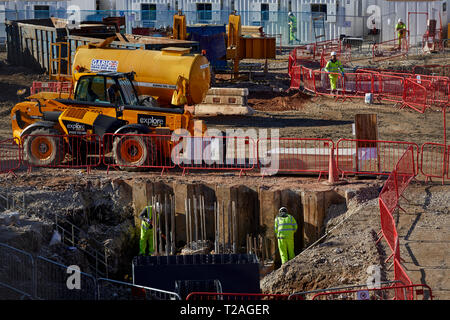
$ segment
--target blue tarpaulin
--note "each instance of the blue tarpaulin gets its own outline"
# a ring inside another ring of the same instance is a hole
[[[226,34],[226,29],[225,25],[203,25],[199,26],[187,26],[186,30],[188,36],[188,40],[195,41],[199,42],[200,50],[206,50],[206,56],[210,63],[213,68],[218,69],[225,69],[227,65],[226,56],[226,44],[225,40]]]

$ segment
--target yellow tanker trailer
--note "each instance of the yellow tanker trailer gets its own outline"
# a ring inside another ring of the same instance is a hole
[[[146,50],[139,49],[135,50],[104,48],[90,48],[86,46],[77,49],[72,66],[72,73],[87,70],[92,72],[107,71],[127,73],[135,72],[134,84],[140,96],[151,96],[162,106],[173,105],[178,106],[186,104],[190,105],[197,104],[202,102],[209,88],[210,82],[210,70],[207,58],[198,54],[189,54],[189,49],[183,48],[166,48],[160,51]]]

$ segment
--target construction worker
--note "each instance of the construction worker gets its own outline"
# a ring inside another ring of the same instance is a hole
[[[148,255],[152,255],[154,251],[153,238],[153,232],[154,228],[153,223],[153,209],[151,205],[144,207],[139,216],[142,221],[141,225],[140,246],[140,255],[146,255],[147,244],[148,246]],[[160,205],[157,203],[156,208]],[[157,218],[159,218],[158,216],[157,214]]]
[[[275,233],[278,240],[278,246],[280,254],[282,264],[283,264],[295,257],[294,248],[294,234],[298,227],[296,221],[293,216],[289,215],[286,207],[281,207],[277,216],[275,219],[274,228]]]
[[[296,37],[297,25],[297,20],[293,13],[289,11],[288,16],[289,34],[289,44],[293,44],[294,40],[299,41]]]
[[[399,51],[401,48],[402,40],[405,38],[406,34],[406,26],[403,22],[401,18],[399,20],[398,18],[398,23],[396,24],[395,29],[397,32],[398,41]]]
[[[337,88],[338,72],[342,75],[344,74],[344,70],[342,65],[340,61],[338,60],[337,59],[337,53],[333,51],[331,54],[331,59],[326,65],[324,69],[324,71],[329,72],[330,86],[332,94]]]

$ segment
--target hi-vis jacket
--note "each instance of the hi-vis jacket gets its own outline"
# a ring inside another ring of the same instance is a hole
[[[277,216],[275,220],[275,224],[274,229],[276,235],[278,239],[284,239],[291,238],[295,235],[294,234],[298,227],[296,221],[294,217],[288,214],[288,215],[284,217],[282,216]]]
[[[344,71],[343,67],[340,61],[338,60],[335,61],[337,62],[331,62],[333,61],[329,60],[324,69],[326,72],[335,73],[343,73]]]

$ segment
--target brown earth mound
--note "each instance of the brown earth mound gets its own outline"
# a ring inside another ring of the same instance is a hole
[[[260,97],[249,97],[248,102],[249,106],[256,110],[265,111],[281,111],[302,110],[304,107],[304,105],[311,97],[301,92],[297,92],[292,94],[285,94],[278,96],[273,97],[273,94],[261,97],[261,94],[257,95]]]

